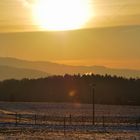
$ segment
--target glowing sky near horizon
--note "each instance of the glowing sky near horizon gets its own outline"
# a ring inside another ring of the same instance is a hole
[[[46,16],[50,18],[51,14],[47,15],[45,14],[42,18],[41,13],[47,13],[46,9],[42,11],[34,10],[34,5],[38,9],[42,9],[42,4],[43,6],[46,0],[0,0],[0,57],[15,57],[23,59],[32,60],[42,60],[53,61],[61,63],[76,65],[102,65],[112,67],[123,68],[140,69],[140,12],[140,0],[81,0],[82,1],[88,1],[83,7],[83,3],[79,8],[75,3],[75,12],[78,7],[83,13],[83,8],[86,16],[79,19],[76,18],[81,14],[75,15],[73,20],[73,15],[68,8],[66,13],[70,15],[73,22],[72,28],[71,29],[71,24],[67,24],[65,28],[55,28],[56,30],[60,30],[83,28],[89,28],[89,30],[82,31],[78,32],[68,32],[54,33],[50,32],[44,33],[38,33],[35,31],[47,31],[49,26],[47,25]],[[55,4],[51,3],[52,7],[49,11],[54,11],[53,19],[50,24],[54,21],[57,13],[55,10],[56,9]],[[59,18],[66,17],[65,16],[65,12],[62,17],[60,16],[63,11],[59,12]],[[70,5],[73,5],[74,1],[75,1],[80,2],[80,0],[68,0],[66,1],[73,1]],[[64,0],[60,0],[62,3],[61,3],[59,8],[65,9],[66,8],[61,6]],[[63,22],[59,21],[56,25],[63,25]],[[68,19],[66,18],[65,23],[69,23]],[[122,28],[116,28],[120,26]],[[58,2],[59,0],[55,0]],[[87,11],[87,7],[89,8]],[[77,20],[76,22],[75,17]]]

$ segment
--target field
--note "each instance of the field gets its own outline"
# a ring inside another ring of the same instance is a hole
[[[95,105],[95,126],[92,125],[92,105],[86,104],[74,104],[62,103],[64,104],[56,103],[20,103],[0,102],[0,140],[33,140],[31,139],[38,140],[79,140],[136,140],[140,140],[140,124],[139,120],[140,116],[140,106],[124,106],[102,105]],[[103,118],[104,122],[101,122]],[[120,121],[114,121],[115,119]],[[82,118],[80,121],[80,116]],[[75,119],[79,119],[78,121]],[[99,121],[99,117],[101,120]],[[138,117],[138,121],[136,120]],[[107,118],[113,118],[112,119]]]

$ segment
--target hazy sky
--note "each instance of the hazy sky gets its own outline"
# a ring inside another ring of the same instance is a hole
[[[91,9],[91,17],[89,21],[86,26],[87,27],[105,26],[120,25],[124,24],[122,25],[130,24],[128,25],[135,24],[140,24],[140,1],[138,0],[86,0],[84,1],[88,1],[89,4]],[[0,0],[0,31],[14,31],[21,30],[19,31],[36,29],[38,28],[37,23],[34,22],[33,18],[32,9],[30,5],[27,4],[32,4],[34,0]]]
[[[91,15],[90,19],[83,28],[91,28],[83,31],[69,32],[60,32],[35,33],[35,31],[39,31],[39,26],[33,19],[32,11],[30,6],[35,0],[0,0],[0,56],[8,57],[8,56],[20,58],[30,60],[41,60],[56,61],[62,63],[78,65],[103,65],[111,67],[115,67],[120,68],[120,67],[136,69],[140,69],[140,0],[88,0],[89,7],[91,8]],[[123,27],[116,27],[121,26]]]

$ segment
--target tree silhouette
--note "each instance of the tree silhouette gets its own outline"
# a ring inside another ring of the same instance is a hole
[[[140,105],[140,79],[131,79],[133,78],[128,79],[121,77],[106,75],[105,76],[99,75],[67,75],[69,74],[62,76],[52,76],[45,78],[36,79],[32,79],[14,80],[14,79],[2,81],[0,83],[0,100],[3,101],[23,101],[56,102],[66,102],[87,103],[91,103],[91,91],[90,84],[95,82],[96,86],[95,99],[95,103],[102,104],[123,104]]]

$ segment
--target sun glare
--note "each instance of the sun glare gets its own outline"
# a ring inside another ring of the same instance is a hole
[[[33,13],[33,17],[35,21],[36,24],[40,26],[38,27],[44,30],[66,30],[77,29],[82,27],[87,23],[90,18],[91,11],[90,8],[88,0],[36,0],[36,1],[32,9]]]

